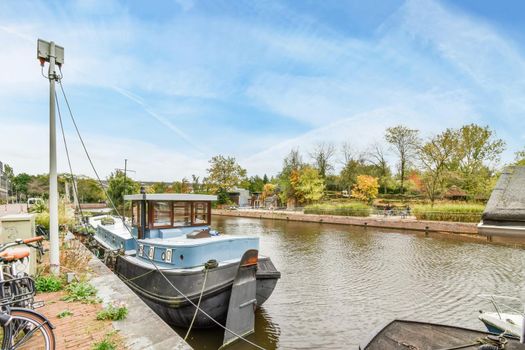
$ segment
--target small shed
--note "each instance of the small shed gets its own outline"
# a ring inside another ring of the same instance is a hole
[[[448,189],[444,195],[444,197],[450,200],[466,200],[467,198],[467,193],[457,186],[453,185]]]

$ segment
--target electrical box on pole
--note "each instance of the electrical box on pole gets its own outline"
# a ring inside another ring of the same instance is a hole
[[[56,64],[60,68],[64,61],[64,48],[55,44],[53,41],[49,42],[38,39],[37,46],[37,56],[43,68],[45,61],[49,63],[48,77],[50,85],[50,90],[49,123],[50,127],[49,132],[49,215],[50,223],[49,233],[50,243],[50,271],[57,276],[60,272],[59,236],[58,219],[58,189],[57,166],[56,141],[55,94],[55,82],[61,77],[56,70]]]
[[[38,39],[37,46],[37,57],[38,59],[42,59],[46,62],[50,62],[50,42],[45,41],[41,39]],[[65,64],[64,63],[64,48],[58,45],[54,45],[55,47],[55,63],[59,65]]]

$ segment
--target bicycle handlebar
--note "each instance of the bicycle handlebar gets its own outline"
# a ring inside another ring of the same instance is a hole
[[[37,236],[35,237],[29,238],[22,241],[23,244],[25,244],[41,241],[45,238],[42,236]]]
[[[45,238],[42,236],[38,236],[30,238],[24,240],[18,239],[13,242],[10,242],[0,245],[0,252],[4,251],[8,248],[19,245],[24,244],[30,246],[31,246],[30,243],[35,242],[39,242],[43,240]]]

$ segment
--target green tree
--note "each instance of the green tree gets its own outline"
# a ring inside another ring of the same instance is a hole
[[[397,155],[399,159],[398,168],[401,182],[400,191],[402,194],[404,191],[404,183],[406,176],[407,170],[410,164],[410,160],[415,154],[419,144],[419,131],[415,129],[411,129],[401,125],[389,128],[386,130],[385,137],[386,141],[390,144],[391,148]]]
[[[459,132],[456,130],[448,129],[430,139],[420,147],[418,153],[419,159],[424,171],[422,180],[427,195],[431,202],[431,206],[433,207],[435,200],[439,194],[441,194],[445,186],[446,174],[451,168],[454,157],[458,149],[459,139]]]
[[[217,204],[223,205],[226,204],[232,204],[232,202],[229,196],[228,191],[222,188],[219,188],[217,192]]]
[[[498,162],[501,154],[505,148],[505,142],[495,137],[495,133],[488,126],[482,127],[475,124],[470,124],[462,127],[459,131],[459,142],[457,152],[457,168],[461,175],[462,181],[461,187],[472,197],[484,191],[487,182],[490,182],[490,177],[493,176],[494,168],[494,164]]]
[[[260,177],[257,175],[250,177],[247,182],[247,188],[250,192],[254,193],[255,192],[262,192],[265,184],[264,179]]]
[[[27,186],[27,191],[29,196],[34,197],[38,197],[47,198],[49,191],[49,175],[45,174],[38,175],[32,176]]]
[[[96,203],[106,200],[105,195],[103,190],[98,181],[94,179],[88,178],[81,178],[76,180],[77,185],[78,197],[79,201],[91,203]]]
[[[156,182],[149,186],[150,188],[149,190],[153,193],[164,193],[169,192],[169,185],[164,182]]]
[[[309,165],[306,165],[300,170],[296,186],[296,192],[299,198],[303,200],[307,203],[320,200],[323,196],[325,187],[324,181],[321,175],[317,169]]]
[[[234,157],[226,157],[219,155],[212,158],[209,162],[210,166],[207,170],[208,175],[206,179],[207,185],[211,192],[216,193],[221,188],[227,191],[239,186],[246,177],[246,170],[241,167],[236,161]]]
[[[521,166],[525,166],[525,149],[515,152],[515,163],[512,165]]]
[[[174,181],[171,186],[170,185],[169,191],[175,193],[190,193],[192,189],[192,186],[188,179],[184,178],[180,181]]]
[[[297,149],[292,149],[288,155],[283,159],[283,167],[277,178],[279,196],[281,200],[281,202],[286,203],[288,208],[294,207],[298,199],[296,191],[296,186],[298,181],[299,171],[304,165],[302,161],[302,157]]]
[[[26,199],[28,196],[28,187],[30,180],[31,182],[31,177],[29,174],[25,173],[21,173],[19,174],[18,174],[14,177],[12,182],[13,190],[17,192],[18,198],[19,200],[22,194],[23,194]]]
[[[129,194],[138,193],[140,190],[140,184],[134,181],[125,175],[123,171],[118,170],[114,173],[112,173],[108,179],[108,186],[107,191],[108,195],[113,203],[117,208],[122,208],[124,203],[124,195]]]

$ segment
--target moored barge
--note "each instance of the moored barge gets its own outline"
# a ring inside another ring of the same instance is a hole
[[[132,214],[131,225],[116,217],[108,224],[96,217],[90,219],[90,224],[97,230],[93,238],[96,244],[106,252],[118,252],[113,262],[115,273],[158,314],[168,323],[175,326],[189,327],[196,310],[195,305],[200,301],[200,309],[216,320],[225,324],[232,287],[244,253],[248,251],[259,251],[259,238],[255,236],[240,236],[223,234],[211,229],[211,204],[217,196],[194,194],[145,194],[125,195],[125,200],[131,201]],[[257,265],[256,272],[256,299],[255,306],[260,306],[270,297],[281,274],[274,266],[270,258],[256,254],[252,262]],[[214,321],[199,311],[193,324],[193,328],[205,328],[214,326]]]

